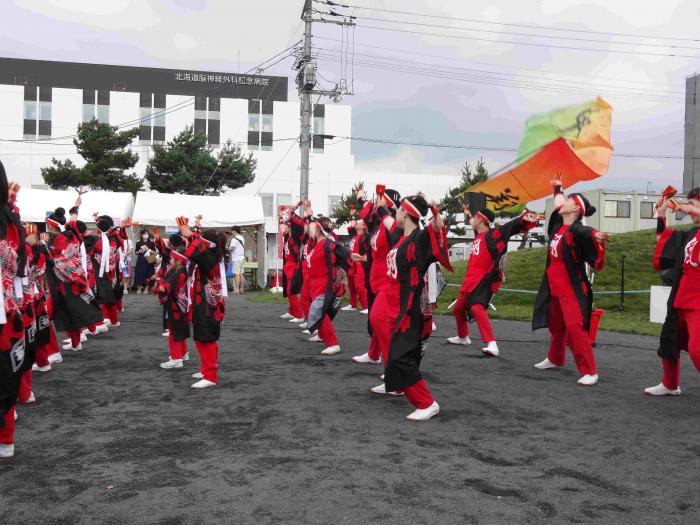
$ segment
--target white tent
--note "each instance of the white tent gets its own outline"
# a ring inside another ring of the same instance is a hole
[[[259,225],[264,223],[264,216],[261,197],[231,195],[213,196],[205,196],[174,194],[164,194],[156,192],[138,192],[132,220],[143,225],[153,226],[176,227],[175,218],[179,216],[189,217],[192,222],[197,214],[203,216],[201,223],[202,227],[215,228],[229,228],[234,225],[243,226]]]
[[[73,190],[55,190],[28,188],[21,188],[17,197],[17,205],[20,211],[21,220],[27,222],[44,222],[48,214],[52,213],[57,207],[64,207],[67,215],[70,208],[74,206],[78,193]],[[97,212],[101,215],[110,215],[116,222],[125,217],[131,216],[134,208],[134,199],[131,193],[123,192],[89,191],[82,195],[82,202],[79,212],[79,219],[87,223],[93,223],[93,213]]]

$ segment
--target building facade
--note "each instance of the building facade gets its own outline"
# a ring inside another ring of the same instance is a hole
[[[593,216],[586,219],[587,225],[607,233],[621,233],[656,228],[655,205],[661,195],[632,192],[627,193],[600,189],[583,192],[582,193],[597,210]],[[668,225],[689,223],[690,219],[682,213],[668,213]],[[546,201],[545,215],[548,219],[553,209],[553,198]]]
[[[277,206],[297,202],[300,195],[299,102],[295,92],[289,101],[289,77],[189,70],[180,70],[4,58],[0,58],[0,157],[10,178],[27,187],[45,187],[40,168],[51,166],[51,159],[70,159],[80,167],[83,161],[72,142],[79,124],[94,119],[124,129],[138,127],[139,133],[130,148],[140,156],[134,172],[143,178],[154,144],[165,144],[188,126],[204,133],[214,153],[228,141],[238,144],[244,153],[252,152],[257,161],[255,182],[233,191],[237,194],[261,196],[266,219],[265,226],[268,238],[267,261],[274,268],[277,249],[275,241]],[[440,174],[366,172],[356,170],[351,149],[351,106],[317,103],[313,109],[313,144],[310,163],[309,196],[316,212],[330,214],[338,200],[360,180],[371,194],[377,183],[395,188],[404,195],[423,191],[429,199],[439,200],[459,179],[459,172]]]

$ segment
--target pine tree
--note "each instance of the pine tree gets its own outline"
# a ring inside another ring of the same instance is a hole
[[[363,184],[361,181],[357,187],[353,187],[351,193],[346,195],[345,194],[341,195],[341,198],[335,208],[329,211],[330,216],[336,220],[338,225],[350,222],[354,218],[351,214],[351,209],[359,210],[357,195],[357,188],[363,188]],[[359,218],[359,214],[357,212],[354,217],[355,219]]]
[[[93,189],[112,191],[126,191],[135,193],[143,187],[142,180],[133,173],[126,173],[139,161],[139,156],[128,148],[139,133],[138,128],[121,131],[116,127],[93,120],[78,125],[77,137],[73,140],[78,152],[85,161],[85,165],[79,169],[71,160],[59,161],[54,158],[51,166],[41,170],[45,182],[53,189],[64,189],[72,187],[87,186]]]
[[[213,177],[216,182],[215,186],[215,191],[240,188],[254,181],[257,162],[252,153],[245,156],[238,145],[234,145],[229,139],[220,150],[217,155],[217,165],[215,177]]]
[[[464,236],[466,232],[465,228],[458,223],[458,218],[462,213],[463,200],[461,196],[466,190],[475,185],[488,179],[488,171],[483,160],[479,158],[473,170],[467,161],[461,169],[462,176],[457,186],[448,190],[440,203],[440,207],[445,209],[445,224],[448,232],[451,232],[458,236]]]
[[[154,145],[153,150],[153,155],[149,161],[145,176],[152,190],[164,193],[202,194],[207,184],[211,185],[214,173],[218,163],[207,144],[206,136],[202,133],[194,133],[192,126],[188,126],[181,132],[165,145]]]

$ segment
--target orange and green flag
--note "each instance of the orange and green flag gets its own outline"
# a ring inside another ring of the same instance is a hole
[[[526,203],[548,196],[552,190],[548,182],[557,174],[561,175],[564,187],[568,187],[580,181],[594,179],[607,173],[613,149],[610,140],[612,107],[604,100],[599,98],[583,104],[558,109],[548,113],[534,115],[526,121],[524,133],[519,146],[515,166],[504,169],[486,181],[472,187],[467,191],[483,193],[486,197],[487,206],[495,211],[524,207]]]

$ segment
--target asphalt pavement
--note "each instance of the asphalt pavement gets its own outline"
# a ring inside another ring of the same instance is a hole
[[[160,309],[152,297],[129,295],[120,327],[88,341],[81,353],[69,353],[53,371],[35,376],[36,404],[19,406],[15,459],[0,463],[0,523],[169,523],[431,523],[700,523],[700,377],[684,354],[681,398],[646,398],[642,388],[660,382],[660,367],[653,338],[602,332],[596,352],[601,383],[594,387],[579,387],[571,355],[564,370],[538,371],[531,366],[546,356],[547,332],[532,333],[525,322],[494,321],[502,357],[482,358],[478,336],[468,348],[442,344],[454,331],[452,319],[440,317],[423,363],[424,376],[442,411],[426,423],[409,423],[404,418],[412,410],[404,398],[370,396],[368,389],[379,384],[379,366],[353,364],[351,357],[367,350],[366,317],[356,312],[340,312],[336,324],[343,352],[329,358],[318,355],[324,345],[307,342],[297,327],[279,318],[285,308],[230,298],[221,344],[219,386],[198,392],[189,388],[199,360],[190,341],[191,360],[180,370],[163,370],[157,365],[167,357],[167,340],[161,336]]]

